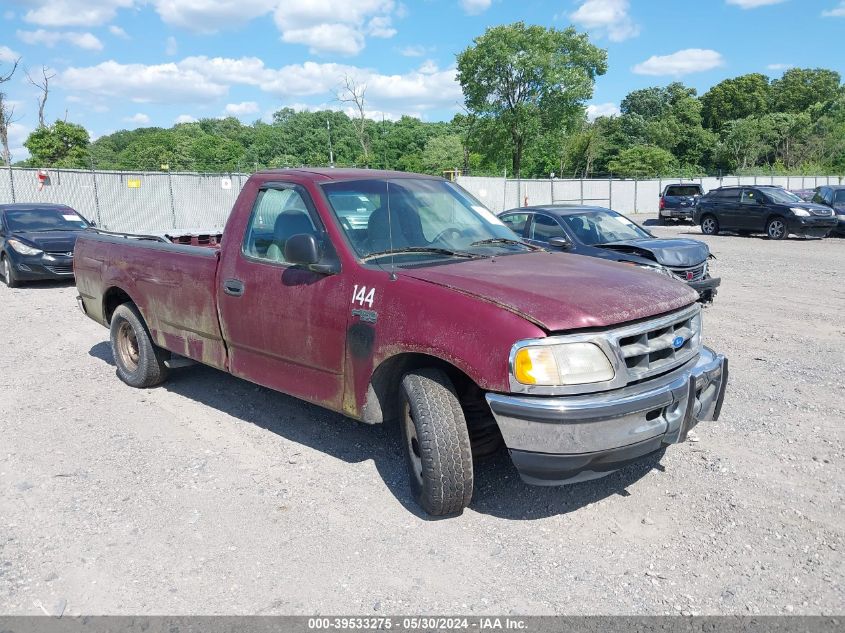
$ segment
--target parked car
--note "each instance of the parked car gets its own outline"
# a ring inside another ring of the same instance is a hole
[[[78,213],[66,205],[18,203],[0,205],[0,272],[7,286],[15,287],[25,281],[68,279],[73,278],[73,251],[77,237],[92,225]]]
[[[669,219],[680,220],[692,220],[693,212],[696,201],[704,194],[701,184],[689,183],[676,183],[666,185],[659,199],[659,205],[658,224],[664,225]]]
[[[824,237],[838,224],[831,209],[822,205],[804,201],[796,195],[778,186],[758,185],[754,186],[729,186],[712,190],[698,200],[695,210],[694,219],[705,235],[715,235],[722,231],[736,232],[741,234],[764,233],[771,239],[779,240],[793,234],[809,237]]]
[[[684,285],[649,271],[592,258],[555,254],[527,244],[459,186],[440,178],[367,169],[261,171],[251,176],[236,201],[219,247],[172,244],[169,240],[85,232],[75,250],[80,309],[108,328],[119,379],[134,387],[147,388],[165,380],[171,363],[184,356],[370,424],[399,422],[412,493],[426,511],[437,516],[459,512],[470,502],[473,488],[473,448],[499,433],[524,481],[550,486],[608,474],[626,463],[683,440],[696,422],[719,417],[728,374],[727,359],[702,345],[699,296]],[[370,211],[365,228],[340,221],[350,196],[366,198]]]
[[[836,216],[837,224],[832,233],[845,237],[845,185],[826,185],[818,187],[814,190],[813,202],[831,208]]]
[[[500,219],[526,241],[549,249],[631,264],[653,271],[665,273],[685,282],[697,292],[702,302],[713,302],[721,279],[710,277],[709,261],[712,257],[708,246],[699,240],[675,238],[668,239],[658,238],[623,215],[602,207],[568,205],[548,205],[513,209],[500,214]]]

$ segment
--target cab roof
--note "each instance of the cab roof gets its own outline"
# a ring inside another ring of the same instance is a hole
[[[381,179],[401,179],[405,178],[445,180],[441,177],[407,172],[358,168],[318,168],[300,167],[296,168],[266,170],[260,171],[255,174],[267,180],[277,177],[283,177],[287,175],[296,175],[320,181],[366,180]]]

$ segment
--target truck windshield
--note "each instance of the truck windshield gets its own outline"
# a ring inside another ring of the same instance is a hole
[[[398,178],[394,179],[375,179],[327,183],[322,186],[339,224],[359,256],[370,261],[401,256],[402,263],[417,263],[421,261],[454,257],[497,255],[534,250],[526,244],[491,212],[464,190],[450,182],[433,179]]]
[[[563,215],[561,219],[581,243],[588,245],[599,245],[628,240],[643,239],[648,239],[652,237],[629,219],[613,211],[596,211],[584,213]]]
[[[40,208],[36,209],[24,209],[6,210],[5,215],[6,223],[9,231],[40,231],[63,230],[80,230],[88,227],[89,223],[85,220],[75,211],[69,208],[63,208],[47,209]]]

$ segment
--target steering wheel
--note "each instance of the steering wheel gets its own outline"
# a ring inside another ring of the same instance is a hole
[[[435,243],[446,237],[447,235],[452,234],[456,237],[459,238],[463,236],[463,231],[454,227],[448,227],[436,235],[431,241],[431,243]]]
[[[353,232],[353,228],[347,217],[338,216],[343,229],[349,234]]]

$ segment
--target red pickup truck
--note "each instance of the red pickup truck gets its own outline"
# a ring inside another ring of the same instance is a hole
[[[412,493],[426,511],[435,515],[458,513],[471,501],[474,457],[503,441],[524,481],[534,484],[553,485],[602,476],[633,460],[680,441],[698,421],[718,418],[727,380],[727,360],[702,345],[701,313],[696,294],[682,283],[635,267],[565,254],[553,254],[525,243],[461,187],[442,179],[404,173],[338,169],[297,169],[256,173],[250,178],[236,202],[221,239],[183,244],[149,236],[115,235],[89,229],[76,243],[74,260],[80,307],[86,315],[108,328],[118,376],[130,386],[149,387],[164,381],[171,366],[186,357],[371,424],[397,422],[401,428]]]

